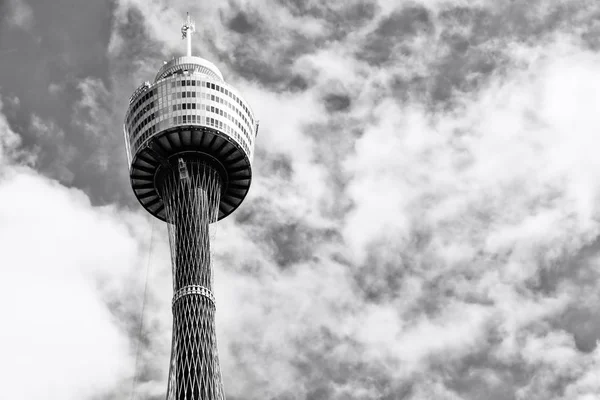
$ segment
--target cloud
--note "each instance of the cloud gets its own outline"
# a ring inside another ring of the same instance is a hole
[[[63,183],[70,184],[74,178],[74,173],[69,167],[73,161],[77,153],[76,148],[68,143],[65,139],[65,133],[52,121],[45,121],[34,113],[31,117],[31,131],[36,137],[37,154],[36,161],[37,168],[47,172],[48,176],[56,179]],[[44,151],[42,152],[39,146],[44,146]],[[55,151],[53,153],[49,152],[51,148]]]
[[[217,330],[226,389],[230,398],[445,398],[449,399],[568,398],[567,393],[589,394],[584,376],[595,368],[593,328],[567,323],[595,314],[583,299],[596,288],[597,183],[595,155],[597,56],[569,29],[571,21],[587,21],[589,14],[564,4],[554,8],[520,2],[458,6],[452,2],[428,2],[421,5],[357,2],[349,6],[288,3],[267,8],[242,1],[201,7],[206,19],[197,37],[206,57],[213,58],[254,106],[261,121],[252,192],[235,216],[219,224],[216,245]],[[159,26],[173,25],[176,13],[159,13],[167,3],[127,2],[120,3],[117,14],[123,18],[135,14],[137,27],[168,55],[183,47],[174,35],[165,35]],[[112,39],[125,49],[129,37],[116,31]],[[588,283],[585,293],[577,291],[583,275]],[[341,22],[338,15],[357,16]],[[151,49],[139,59],[148,60]]]
[[[121,397],[128,395],[133,369],[134,350],[130,337],[138,319],[142,283],[137,271],[146,260],[149,227],[146,217],[114,207],[94,207],[86,194],[77,189],[64,187],[56,181],[45,177],[21,162],[20,137],[12,129],[5,117],[0,113],[0,221],[0,237],[4,246],[0,276],[0,310],[3,317],[3,328],[0,334],[0,351],[3,355],[0,372],[10,383],[6,395],[14,399],[43,399],[54,398],[77,399],[95,398],[106,393],[120,393]],[[35,384],[31,382],[32,374],[36,375]]]
[[[6,18],[11,26],[20,28],[29,31],[31,30],[35,21],[34,20],[33,10],[31,6],[24,0],[8,0],[8,13],[5,18]]]
[[[217,63],[229,81],[243,92],[261,120],[252,190],[239,211],[218,225],[214,244],[219,348],[228,398],[296,398],[585,399],[597,393],[598,353],[598,187],[597,135],[600,82],[592,2],[477,2],[466,5],[451,1],[407,2],[281,2],[273,4],[233,1],[192,6],[191,15],[203,15],[195,41],[197,52]],[[139,369],[138,393],[148,398],[164,397],[170,341],[170,279],[164,226],[127,206],[134,202],[129,191],[120,130],[128,96],[139,83],[152,77],[161,60],[184,50],[178,30],[184,11],[183,2],[126,0],[115,3],[106,79],[87,74],[78,83],[70,128],[33,111],[27,122],[41,144],[46,136],[63,140],[73,128],[82,140],[74,157],[53,157],[49,144],[33,155],[22,148],[20,137],[5,118],[0,120],[3,177],[0,186],[8,264],[25,267],[3,270],[2,282],[28,281],[34,289],[19,309],[43,308],[45,320],[30,320],[27,332],[43,323],[47,336],[31,338],[45,364],[60,358],[69,366],[80,366],[77,354],[86,350],[99,371],[93,387],[90,371],[77,367],[75,384],[55,387],[56,396],[122,398],[130,384],[139,319],[140,289],[146,260],[152,260]],[[4,300],[12,337],[21,337],[19,317]],[[63,163],[75,176],[69,189],[39,173],[70,181],[53,162]],[[40,383],[23,398],[35,398],[50,386]],[[18,296],[22,289],[12,284],[4,293]],[[14,382],[22,379],[24,368],[11,371]],[[155,239],[151,256],[148,251],[150,231]]]

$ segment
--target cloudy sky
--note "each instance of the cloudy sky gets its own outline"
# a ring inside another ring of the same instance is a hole
[[[227,399],[584,400],[598,399],[600,391],[600,156],[600,4],[597,0],[342,0],[336,1],[0,0],[0,374],[4,396],[13,400],[69,400],[164,399],[171,338],[171,278],[166,226],[141,210],[130,189],[121,127],[129,95],[167,60],[185,51],[179,30],[187,10],[197,19],[194,53],[213,61],[249,101],[260,120],[251,192],[239,210],[217,225],[215,259],[218,345]]]

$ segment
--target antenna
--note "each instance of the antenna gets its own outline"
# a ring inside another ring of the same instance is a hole
[[[191,56],[192,54],[191,48],[192,50],[191,40],[192,34],[195,33],[195,22],[191,20],[191,18],[188,11],[187,16],[187,18],[184,24],[181,29],[182,35],[182,39],[186,39],[187,37],[187,56]]]

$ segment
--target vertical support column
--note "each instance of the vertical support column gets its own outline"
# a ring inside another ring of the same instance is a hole
[[[187,38],[187,56],[190,57],[192,56],[192,48],[191,33],[188,33]]]
[[[173,168],[164,175],[162,193],[168,221],[174,284],[173,313],[173,339],[167,400],[203,400],[224,399],[224,394],[218,359],[214,314],[215,308],[212,286],[213,279],[210,256],[209,224],[217,220],[221,189],[221,180],[217,171],[203,162],[180,159],[178,167]]]
[[[186,21],[182,27],[182,36],[187,39],[187,56],[190,57],[192,56],[192,50],[191,37],[192,35],[195,31],[195,24],[191,19],[189,14],[188,12]]]

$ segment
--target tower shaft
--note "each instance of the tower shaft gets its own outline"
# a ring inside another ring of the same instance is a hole
[[[177,166],[165,171],[161,179],[162,185],[161,195],[164,200],[169,232],[173,273],[174,294],[173,303],[173,336],[167,400],[203,400],[224,399],[224,394],[218,359],[214,314],[215,306],[212,290],[213,279],[210,253],[209,224],[217,220],[222,183],[219,173],[209,164],[203,161],[180,157]]]

